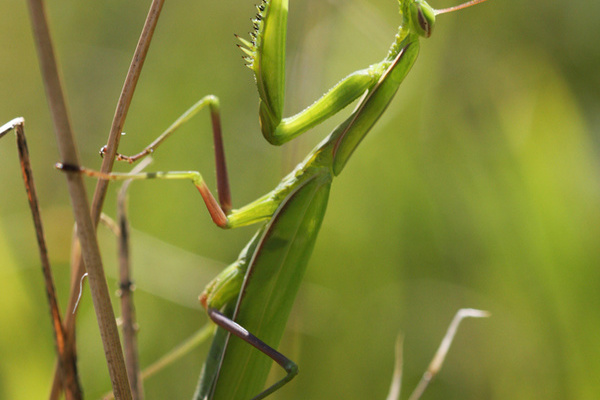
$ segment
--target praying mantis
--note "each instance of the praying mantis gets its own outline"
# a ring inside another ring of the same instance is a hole
[[[259,94],[259,119],[263,135],[270,144],[280,145],[293,139],[360,99],[352,114],[328,135],[275,189],[242,208],[232,210],[223,146],[218,98],[211,95],[200,100],[142,152],[131,157],[120,154],[119,159],[132,162],[151,153],[182,124],[203,108],[210,108],[215,149],[219,202],[214,198],[199,172],[193,171],[126,174],[104,174],[77,166],[64,164],[58,165],[62,170],[110,180],[137,179],[178,179],[191,180],[199,191],[215,224],[222,228],[234,228],[256,223],[264,223],[235,261],[212,281],[201,295],[200,300],[212,320],[223,329],[217,332],[198,387],[196,398],[231,399],[261,399],[277,390],[297,374],[297,365],[275,350],[279,343],[322,222],[333,177],[340,174],[354,151],[385,110],[417,58],[420,37],[428,38],[432,33],[436,15],[466,7],[483,1],[475,0],[450,9],[436,10],[421,0],[399,0],[402,24],[384,60],[365,69],[350,74],[309,107],[292,117],[283,118],[285,75],[285,53],[288,0],[265,0],[259,5],[251,41],[239,38],[247,65],[254,73]],[[286,372],[286,376],[262,392],[272,360],[277,362]],[[270,357],[261,356],[249,343]]]
[[[304,160],[271,191],[242,208],[232,209],[222,137],[219,99],[211,94],[195,104],[143,151],[133,156],[118,155],[119,159],[132,162],[154,152],[174,131],[204,108],[210,109],[216,157],[218,202],[208,188],[201,174],[195,171],[178,171],[126,174],[98,172],[66,162],[56,165],[67,174],[83,174],[105,180],[131,180],[158,179],[191,180],[200,193],[212,219],[217,226],[228,229],[259,223],[263,224],[234,262],[209,283],[199,299],[209,316],[221,329],[217,330],[195,394],[196,399],[261,399],[273,393],[292,379],[298,372],[296,364],[275,350],[279,343],[322,223],[333,178],[339,175],[358,146],[384,112],[417,58],[420,37],[428,38],[432,33],[436,15],[464,8],[485,0],[474,0],[449,9],[435,10],[423,0],[399,0],[402,23],[386,57],[380,62],[348,75],[314,103],[296,115],[284,118],[285,54],[288,0],[264,0],[258,7],[251,40],[239,39],[248,66],[254,73],[259,94],[259,117],[262,134],[269,143],[276,145],[286,143],[319,124],[358,100],[353,112],[306,156]],[[276,362],[286,371],[287,375],[263,391],[272,360]]]

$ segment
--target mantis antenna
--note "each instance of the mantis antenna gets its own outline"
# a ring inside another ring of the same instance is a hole
[[[438,10],[434,10],[435,14],[436,15],[453,12],[462,9],[481,3],[487,0],[472,0],[456,6]]]

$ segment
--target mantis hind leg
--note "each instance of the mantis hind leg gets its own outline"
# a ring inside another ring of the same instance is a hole
[[[266,397],[279,389],[294,378],[298,372],[298,367],[294,362],[249,332],[243,327],[216,309],[214,308],[208,308],[208,314],[211,320],[220,327],[251,345],[270,358],[283,368],[287,374],[281,379],[251,399],[252,400],[258,400]]]

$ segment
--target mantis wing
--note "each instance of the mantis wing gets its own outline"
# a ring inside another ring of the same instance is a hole
[[[314,245],[326,208],[331,180],[331,174],[318,174],[300,185],[281,205],[270,222],[255,250],[232,319],[272,347],[277,348],[283,334],[285,326]],[[208,385],[213,384],[212,399],[232,399],[248,400],[262,391],[271,366],[272,360],[239,338],[231,336],[223,346],[223,332],[219,330],[211,350],[212,368],[216,368],[217,352],[223,352],[221,364],[218,372],[208,370],[208,365],[203,372],[203,380],[217,379],[215,382],[201,382],[197,398],[204,398]]]

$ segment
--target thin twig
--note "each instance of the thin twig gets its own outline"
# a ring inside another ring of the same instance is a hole
[[[395,348],[395,365],[389,392],[386,400],[400,400],[402,379],[403,371],[403,338],[402,334],[399,334],[396,341]]]
[[[153,0],[128,71],[116,109],[108,140],[104,157],[101,168],[101,172],[111,172],[125,120],[149,47],[163,5],[165,0]],[[77,296],[77,284],[84,272],[83,260],[76,256],[77,246],[73,246],[73,259],[77,261],[72,265],[71,288],[67,309],[73,309]],[[91,213],[94,226],[97,226],[108,187],[108,181],[99,180],[93,196]],[[75,315],[67,313],[65,317],[65,329],[68,341],[67,346],[74,347]],[[57,370],[55,374],[50,400],[57,400],[60,393],[60,383]]]
[[[440,370],[442,366],[448,351],[451,345],[459,325],[464,318],[481,318],[490,316],[490,312],[474,309],[460,309],[454,317],[438,349],[419,383],[409,398],[409,400],[418,400],[425,390],[430,382]]]
[[[121,302],[121,319],[122,323],[121,328],[123,335],[123,344],[125,355],[125,360],[132,392],[132,396],[134,400],[143,400],[144,396],[143,387],[143,383],[139,366],[139,362],[137,340],[137,327],[133,297],[134,285],[132,279],[130,253],[130,225],[127,216],[127,191],[132,181],[128,180],[123,183],[118,194],[117,218],[119,226],[119,235],[117,236],[118,248],[119,270],[119,295]],[[147,157],[130,172],[137,173],[142,171],[153,159]]]
[[[99,250],[82,176],[77,173],[67,173],[66,177],[76,223],[78,236],[86,269],[88,273],[92,298],[97,317],[111,381],[117,397],[122,400],[131,398],[119,337]],[[47,97],[51,111],[61,159],[64,163],[72,165],[80,165],[76,148],[58,70],[43,2],[39,0],[29,0],[28,2],[37,50]]]
[[[30,160],[24,129],[24,118],[16,118],[0,128],[0,138],[14,128],[16,137],[22,174],[35,229],[47,297],[49,305],[56,349],[62,372],[61,376],[67,400],[77,400],[82,398],[82,393],[77,371],[76,361],[72,354],[67,354],[65,347],[66,338],[56,295],[55,285],[47,249],[40,210]]]
[[[101,213],[100,222],[112,232],[115,237],[119,237],[120,235],[120,231],[119,224],[113,219],[104,213]]]

